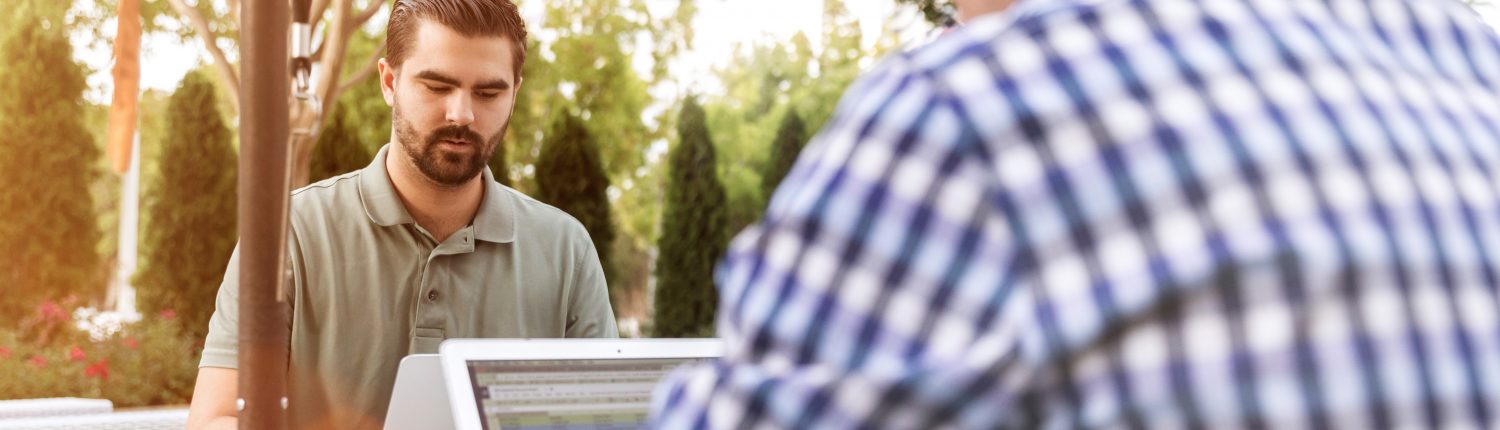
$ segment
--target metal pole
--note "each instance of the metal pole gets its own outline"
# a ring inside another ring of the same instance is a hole
[[[240,240],[239,363],[239,428],[244,429],[287,429],[286,387],[289,340],[287,304],[281,300],[286,267],[286,239],[290,189],[288,170],[289,104],[290,100],[288,42],[289,5],[286,0],[242,1],[241,42],[241,103],[238,226]]]

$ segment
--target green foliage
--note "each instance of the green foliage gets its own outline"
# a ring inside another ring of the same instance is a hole
[[[73,24],[79,19],[69,13],[71,2],[61,2],[54,0],[9,0],[5,3],[6,13],[0,15],[0,33],[7,33],[11,28],[40,23],[44,30],[57,30],[61,28],[73,28]]]
[[[891,46],[876,45],[876,49],[867,51],[863,48],[859,25],[840,0],[825,0],[823,39],[824,45],[813,66],[817,72],[812,81],[801,85],[793,82],[790,98],[797,111],[802,114],[810,130],[821,129],[833,112],[846,89],[863,71],[864,64],[873,59],[882,57]]]
[[[47,301],[37,308],[34,314],[21,320],[15,327],[0,328],[0,375],[27,375],[23,377],[0,377],[0,400],[57,397],[103,398],[111,400],[116,408],[186,404],[191,397],[201,347],[191,335],[182,331],[172,315],[148,314],[142,321],[125,325],[117,332],[95,337],[74,328],[66,306]]]
[[[784,115],[771,148],[772,159],[762,178],[762,193],[768,200],[772,193],[789,172],[805,144],[808,140],[806,128],[799,115],[794,111],[789,111]]]
[[[677,45],[662,40],[651,46],[638,46],[638,38],[655,34],[654,23],[643,1],[560,0],[547,2],[546,18],[533,32],[522,73],[524,77],[507,140],[510,145],[509,161],[522,166],[534,164],[543,147],[549,118],[557,112],[576,112],[592,136],[609,136],[610,145],[600,146],[601,158],[607,172],[613,177],[630,174],[642,165],[646,144],[665,136],[663,129],[649,127],[642,118],[652,98],[647,91],[650,83],[632,68],[632,53],[646,48],[664,57]],[[553,35],[550,42],[543,43],[541,34]],[[690,19],[691,9],[679,9],[679,13],[688,13]],[[516,182],[525,182],[531,178],[518,177]]]
[[[726,193],[726,219],[725,232],[731,236],[762,216],[767,196],[763,195],[759,186],[761,179],[761,174],[756,167],[746,164],[730,164],[727,160],[720,165],[720,180],[724,185]]]
[[[507,144],[503,141],[495,149],[494,153],[488,163],[488,166],[495,180],[501,184],[507,186],[514,186],[511,179],[510,164],[509,159],[507,155],[508,151]]]
[[[515,109],[503,149],[490,164],[497,176],[508,171],[514,188],[535,195],[539,170],[536,164],[547,139],[548,127],[560,111],[578,115],[599,146],[601,164],[612,181],[612,211],[617,226],[617,247],[627,251],[611,252],[615,268],[626,268],[622,275],[610,278],[612,290],[628,290],[627,296],[641,299],[624,311],[647,308],[644,298],[661,220],[665,158],[650,149],[667,147],[675,126],[676,108],[652,95],[680,78],[670,75],[669,65],[676,56],[690,48],[693,37],[692,22],[697,13],[696,0],[682,0],[673,8],[646,7],[650,0],[564,0],[546,2],[544,20],[530,22],[531,36]],[[648,52],[652,61],[649,72],[636,63]],[[641,313],[619,313],[620,318],[647,317]]]
[[[661,337],[678,337],[701,334],[713,324],[717,302],[717,292],[714,287],[713,268],[727,246],[725,191],[716,174],[717,165],[714,146],[705,122],[705,113],[694,98],[689,98],[682,108],[678,126],[679,141],[669,154],[670,169],[666,190],[666,196],[657,272],[655,335]]]
[[[102,45],[107,50],[112,42],[117,19],[118,0],[94,0],[59,2],[55,0],[23,0],[74,6],[72,11],[73,29],[90,32],[93,48]],[[185,17],[179,16],[167,0],[140,0],[140,5],[143,34],[162,33],[174,34],[183,43],[199,43]],[[220,44],[238,42],[238,15],[229,15],[227,6],[223,1],[187,1],[186,3],[200,11],[221,38]]]
[[[940,27],[948,25],[952,23],[955,16],[955,11],[951,0],[895,0],[900,4],[907,4],[916,6],[923,15],[925,20],[935,26]]]
[[[782,120],[795,111],[805,130],[817,130],[829,118],[847,87],[861,72],[863,67],[895,45],[888,40],[876,40],[872,50],[865,47],[858,23],[841,0],[826,0],[824,4],[822,27],[818,36],[824,46],[819,50],[814,48],[809,38],[800,33],[785,42],[756,44],[738,49],[731,65],[714,70],[726,90],[722,96],[710,100],[706,107],[709,129],[714,130],[716,146],[723,156],[718,169],[728,196],[728,230],[733,233],[760,218],[770,196],[766,183],[779,182],[781,175],[771,181],[764,175],[774,169],[768,157],[784,156],[771,146],[782,126]]]
[[[614,279],[611,255],[616,234],[612,219],[607,190],[610,184],[600,159],[598,147],[581,121],[572,115],[563,113],[554,123],[536,165],[537,198],[568,213],[582,223],[590,235],[608,280]]]
[[[714,131],[716,147],[723,156],[718,169],[726,189],[729,232],[737,231],[760,217],[766,200],[760,185],[769,152],[768,143],[773,137],[774,120],[790,107],[788,91],[813,83],[809,71],[814,57],[807,38],[798,33],[792,45],[764,44],[739,52],[731,66],[716,70],[726,94],[706,106],[708,126]]]
[[[609,136],[610,145],[600,145],[600,156],[607,174],[615,178],[635,174],[645,160],[646,145],[667,137],[666,111],[654,118],[655,124],[648,124],[646,108],[653,100],[647,89],[667,80],[667,61],[691,44],[691,20],[697,12],[696,1],[681,1],[671,16],[652,16],[644,0],[546,0],[546,17],[540,22],[532,22],[532,37],[526,48],[526,64],[522,68],[523,80],[506,141],[512,146],[506,155],[512,166],[531,166],[540,155],[550,118],[559,110],[577,113],[591,136]],[[635,51],[649,51],[654,62],[649,76],[639,75],[633,65]],[[523,167],[521,176],[514,178],[523,190],[529,190],[528,178]]]
[[[367,167],[375,154],[361,141],[353,119],[348,118],[353,115],[349,100],[342,100],[335,110],[325,122],[309,160],[309,183]]]
[[[217,102],[214,87],[206,73],[196,72],[187,74],[170,100],[166,120],[168,126],[151,173],[143,178],[142,206],[143,222],[140,243],[140,267],[133,281],[141,312],[150,314],[168,310],[178,313],[187,332],[199,337],[205,333],[217,290],[236,239],[237,173],[237,155],[230,144],[230,131],[214,106]]]
[[[80,97],[86,85],[81,68],[72,61],[72,50],[61,24],[43,25],[43,19],[33,15],[6,17],[14,26],[0,30],[0,87],[0,153],[0,208],[6,219],[0,226],[0,295],[0,320],[12,321],[29,306],[44,300],[76,295],[89,301],[101,296],[103,291],[106,267],[95,247],[100,237],[89,186],[100,173],[94,161],[102,156],[83,120],[87,116]]]
[[[309,179],[313,181],[366,167],[380,147],[388,142],[391,136],[391,109],[386,103],[379,86],[378,74],[372,73],[354,84],[340,95],[337,103],[327,115],[310,161]],[[383,47],[383,36],[357,30],[351,37],[348,45],[347,57],[363,59]],[[357,72],[358,67],[344,67],[344,79],[351,79]]]

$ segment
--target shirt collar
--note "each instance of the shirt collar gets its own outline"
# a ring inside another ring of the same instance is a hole
[[[391,182],[385,161],[392,145],[387,144],[380,149],[370,164],[364,168],[360,176],[360,193],[364,208],[371,222],[386,227],[415,222],[405,207]],[[487,166],[483,171],[484,194],[478,211],[472,223],[476,240],[500,243],[506,243],[515,241],[515,229],[516,197],[511,190],[495,181],[490,170]]]

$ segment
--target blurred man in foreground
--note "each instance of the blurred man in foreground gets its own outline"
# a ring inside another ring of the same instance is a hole
[[[1458,0],[990,0],[955,0],[966,26],[928,46],[892,57],[852,85],[836,113],[774,195],[765,219],[737,237],[720,268],[719,332],[729,353],[716,364],[678,371],[656,391],[653,420],[661,427],[930,428],[1494,428],[1500,425],[1500,67],[1500,37]]]

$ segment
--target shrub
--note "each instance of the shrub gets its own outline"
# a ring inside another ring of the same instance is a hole
[[[78,329],[68,309],[69,303],[49,302],[37,306],[34,313],[22,320],[18,328],[0,329],[0,400],[33,398],[66,397],[104,398],[111,400],[116,408],[178,404],[186,404],[191,397],[201,345],[181,329],[173,311],[146,315],[141,321],[124,325],[116,332],[95,336]]]
[[[704,112],[695,99],[689,97],[682,108],[678,125],[679,140],[669,154],[670,171],[667,184],[658,259],[656,268],[658,280],[655,295],[655,317],[653,335],[661,337],[689,337],[712,333],[718,298],[713,279],[714,266],[727,246],[726,192],[716,173],[715,147],[704,121]]]
[[[0,87],[0,177],[0,212],[4,212],[4,222],[0,222],[0,301],[0,321],[13,321],[26,313],[25,305],[72,295],[93,299],[102,296],[106,275],[103,257],[94,249],[101,238],[89,186],[99,173],[93,166],[101,152],[86,128],[82,93],[86,86],[83,71],[72,59],[73,52],[61,25],[43,25],[45,18],[32,15],[23,7],[9,28],[0,28]]]
[[[548,134],[536,166],[537,198],[564,211],[579,221],[589,233],[608,281],[615,281],[612,258],[612,243],[616,236],[611,214],[611,206],[607,194],[610,182],[600,158],[598,147],[585,126],[578,118],[570,114],[563,114],[553,125],[552,132]]]
[[[214,309],[214,300],[236,241],[237,179],[237,155],[230,142],[231,132],[216,109],[217,99],[210,78],[200,71],[185,76],[178,89],[171,97],[167,114],[168,131],[154,162],[156,169],[143,177],[142,226],[140,246],[140,268],[134,277],[141,313],[154,314],[170,308],[181,312],[182,326],[199,337],[206,334],[208,321]]]

